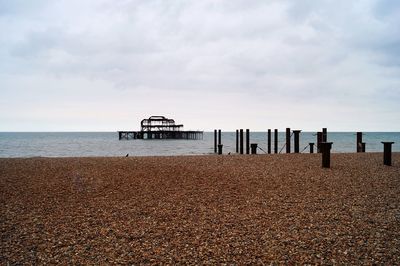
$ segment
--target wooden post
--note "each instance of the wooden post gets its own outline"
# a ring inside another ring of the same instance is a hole
[[[327,128],[323,128],[322,131],[322,142],[327,142]]]
[[[317,152],[320,153],[321,151],[321,145],[320,145],[322,141],[322,132],[317,132]]]
[[[236,153],[239,153],[239,130],[236,130]]]
[[[257,154],[257,148],[258,144],[257,143],[253,143],[249,146],[251,146],[251,154]]]
[[[246,154],[250,154],[250,133],[249,129],[246,129]]]
[[[330,168],[330,153],[332,145],[332,142],[321,142],[320,145],[321,143],[322,161],[322,167],[325,168]]]
[[[243,129],[240,129],[240,154],[243,154]]]
[[[311,154],[314,153],[314,143],[309,143],[310,148],[310,152]]]
[[[293,130],[294,136],[294,153],[299,153],[300,134],[301,130]]]
[[[271,129],[268,129],[267,144],[267,148],[268,154],[271,154]]]
[[[221,129],[219,129],[218,132],[218,144],[222,144],[221,139]]]
[[[222,155],[223,144],[222,146],[222,144],[218,144],[218,154],[221,155]]]
[[[384,165],[391,166],[392,164],[392,159],[391,161],[392,155],[392,144],[394,144],[394,142],[381,142],[384,146],[384,155],[383,159]]]
[[[356,151],[357,153],[362,152],[362,132],[357,132],[356,135],[357,136],[356,139]]]
[[[217,131],[215,128],[214,133],[214,153],[217,153]]]
[[[286,128],[286,153],[290,153],[291,151],[291,132],[290,128]]]
[[[278,129],[274,129],[274,153],[277,154],[278,152]]]

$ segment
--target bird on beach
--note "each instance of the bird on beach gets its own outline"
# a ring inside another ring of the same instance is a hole
[[[125,157],[129,157],[129,153],[127,154],[126,155]]]

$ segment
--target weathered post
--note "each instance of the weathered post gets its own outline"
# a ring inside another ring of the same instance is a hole
[[[236,153],[240,152],[239,151],[239,130],[236,130]]]
[[[310,149],[310,153],[314,153],[314,143],[309,143]]]
[[[320,145],[322,141],[322,132],[317,132],[317,152],[319,153],[321,152],[321,148],[320,146],[322,145]]]
[[[362,132],[357,132],[356,135],[356,151],[357,153],[362,152]]]
[[[249,129],[246,129],[246,154],[250,154],[250,133]]]
[[[286,153],[290,153],[291,151],[291,132],[290,128],[286,128]]]
[[[392,164],[392,159],[391,161],[392,155],[392,144],[394,144],[394,142],[381,142],[384,146],[384,155],[383,159],[384,165],[391,166]]]
[[[257,143],[253,143],[249,146],[251,146],[251,154],[257,154],[257,150],[258,144]]]
[[[217,131],[215,128],[214,133],[214,153],[217,153]]]
[[[294,136],[294,153],[299,153],[299,148],[300,140],[299,142],[300,134],[301,130],[293,130]]]
[[[361,144],[361,152],[365,153],[366,148],[366,144],[367,143],[363,142]]]
[[[222,144],[218,144],[218,154],[221,155],[222,155],[223,144],[222,146]]]
[[[268,129],[268,135],[267,140],[268,138],[267,143],[267,148],[268,154],[271,154],[271,129]]]
[[[330,168],[330,153],[332,145],[332,142],[321,142],[320,145],[321,145],[322,159],[322,167],[325,168]]]
[[[274,153],[277,154],[278,152],[278,129],[274,129]]]
[[[219,129],[218,132],[218,144],[222,144],[221,135],[221,129]]]
[[[323,128],[322,131],[322,142],[327,142],[327,128]]]
[[[240,129],[240,154],[243,154],[243,129]]]

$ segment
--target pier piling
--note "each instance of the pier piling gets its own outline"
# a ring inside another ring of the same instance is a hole
[[[214,153],[217,153],[217,131],[215,128],[214,133]]]
[[[362,132],[357,132],[356,135],[356,151],[357,153],[362,152]]]
[[[286,153],[290,153],[291,151],[291,132],[290,128],[286,128]]]
[[[317,132],[317,152],[320,153],[321,151],[321,145],[320,145],[322,141],[322,132]]]
[[[384,150],[383,155],[384,155],[383,159],[384,165],[391,166],[392,164],[392,144],[394,144],[394,142],[381,142],[384,146]]]
[[[325,168],[330,168],[330,153],[332,145],[332,142],[322,142],[320,143],[322,155],[322,167]]]
[[[251,154],[257,154],[257,150],[258,144],[257,143],[253,143],[249,146],[251,146]]]
[[[271,129],[268,129],[267,140],[267,150],[268,154],[271,154]]]
[[[274,153],[277,154],[278,152],[278,129],[274,129]]]
[[[300,136],[300,134],[301,130],[293,130],[294,136],[294,153],[299,153]]]
[[[218,154],[221,155],[222,155],[223,145],[222,144],[218,144]]]
[[[239,153],[239,130],[236,130],[236,153]]]
[[[322,142],[327,142],[327,128],[322,128]]]
[[[310,148],[310,152],[311,154],[314,153],[314,143],[309,143]]]
[[[243,141],[244,143],[243,136],[243,129],[240,129],[240,154],[243,154],[243,143],[244,145]]]
[[[246,154],[250,154],[250,133],[249,129],[246,129]]]
[[[221,133],[221,129],[219,129],[218,132],[218,144],[222,144]]]

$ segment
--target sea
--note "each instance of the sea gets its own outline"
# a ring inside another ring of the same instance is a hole
[[[0,132],[0,157],[80,157],[127,156],[163,156],[186,155],[202,155],[214,153],[214,132],[204,132],[202,140],[118,140],[118,132]],[[366,152],[383,152],[383,146],[382,141],[390,141],[395,142],[392,147],[393,152],[400,152],[400,132],[363,132],[363,140],[366,144]],[[338,153],[356,152],[356,132],[328,132],[328,141],[333,143],[331,152]],[[236,151],[236,132],[222,132],[223,154],[234,154]],[[267,152],[267,132],[250,132],[250,143],[258,143],[258,148],[257,153],[263,154]],[[316,143],[316,132],[301,132],[300,137],[300,152],[309,153],[309,148],[308,144],[312,142]],[[279,132],[278,137],[278,152],[285,153],[285,132]],[[293,152],[293,135],[292,137],[291,151]],[[272,140],[272,153],[273,151],[273,138]]]

